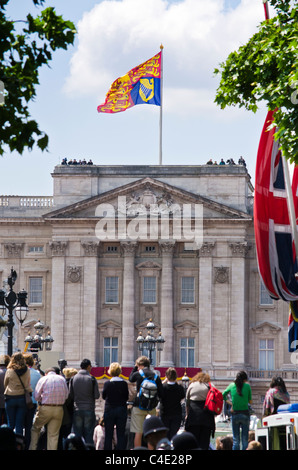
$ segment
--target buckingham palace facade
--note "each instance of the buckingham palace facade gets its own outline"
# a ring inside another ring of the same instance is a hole
[[[151,318],[165,340],[163,351],[157,351],[153,359],[156,366],[199,367],[209,372],[213,380],[223,385],[231,381],[240,368],[248,371],[255,391],[261,396],[273,374],[283,375],[290,392],[295,394],[297,372],[289,354],[287,337],[288,305],[281,301],[272,301],[263,286],[258,273],[253,222],[253,188],[247,168],[241,165],[155,166],[57,165],[53,171],[53,194],[47,197],[23,196],[0,196],[0,283],[4,288],[12,265],[18,274],[15,290],[25,289],[28,293],[29,314],[22,327],[16,324],[13,348],[23,350],[25,337],[39,319],[49,328],[54,339],[53,350],[62,352],[69,365],[78,366],[83,357],[88,357],[96,366],[107,366],[114,359],[126,367],[132,366],[139,354],[136,341],[140,331],[145,332],[147,323]],[[3,350],[6,338],[4,333],[1,341]]]

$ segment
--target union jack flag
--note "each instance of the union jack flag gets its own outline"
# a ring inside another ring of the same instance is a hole
[[[288,347],[290,353],[298,348],[298,284],[296,276],[297,270],[296,252],[291,228],[285,184],[283,164],[278,142],[274,138],[275,130],[272,126],[274,111],[269,111],[266,118],[260,140],[257,157],[254,208],[254,222],[257,256],[260,275],[269,294],[274,299],[281,299],[288,302],[290,307],[288,326]],[[294,204],[297,218],[298,210],[298,197],[297,193],[298,183],[298,171],[296,166],[293,175],[292,189]]]
[[[269,294],[274,299],[282,299],[288,302],[298,300],[298,283],[296,279],[297,265],[289,215],[282,160],[278,142],[274,138],[275,128],[269,127],[272,123],[274,111],[269,111],[267,115],[261,136],[257,157],[254,208],[254,224],[257,254],[258,263],[260,275]]]

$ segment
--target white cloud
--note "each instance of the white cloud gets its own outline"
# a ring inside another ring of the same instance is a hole
[[[197,112],[199,108],[205,112],[214,110],[214,99],[217,82],[213,75],[213,70],[230,52],[246,42],[257,29],[258,24],[264,19],[263,10],[259,0],[242,0],[237,8],[224,11],[224,0],[183,0],[179,1],[153,0],[106,0],[99,3],[89,12],[85,13],[78,25],[78,46],[71,59],[70,74],[63,89],[70,95],[94,95],[101,105],[112,82],[135,66],[148,59],[159,51],[160,44],[164,44],[164,95],[168,110],[174,113],[183,108],[177,106],[177,96],[180,102],[184,103],[183,110]]]

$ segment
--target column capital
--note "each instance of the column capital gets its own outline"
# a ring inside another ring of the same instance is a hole
[[[138,244],[137,242],[133,241],[122,241],[120,242],[121,252],[122,256],[126,257],[127,256],[133,257],[135,254]]]
[[[246,240],[243,242],[229,242],[229,246],[234,257],[241,257],[245,258],[247,254],[251,247]]]
[[[65,256],[66,252],[66,249],[68,245],[68,241],[53,241],[49,243],[50,248],[52,252],[52,256]]]
[[[201,257],[206,257],[211,256],[213,250],[215,246],[215,242],[204,242],[200,248],[199,248],[198,252],[198,256]]]
[[[98,256],[99,242],[85,240],[81,242],[81,246],[83,247],[85,256]]]
[[[175,246],[176,241],[169,240],[165,241],[161,240],[160,242],[159,240],[159,246],[161,250],[162,254],[173,254],[173,253]]]

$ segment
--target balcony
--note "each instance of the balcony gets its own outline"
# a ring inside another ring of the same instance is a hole
[[[0,198],[0,217],[22,217],[39,216],[53,209],[53,196],[6,196],[2,195]]]

